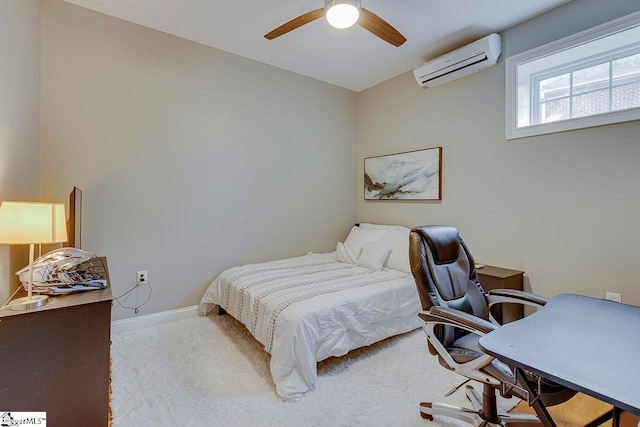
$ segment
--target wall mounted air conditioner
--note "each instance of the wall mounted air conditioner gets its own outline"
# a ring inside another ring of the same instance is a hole
[[[421,66],[417,67],[414,71],[415,78],[420,86],[427,87],[432,87],[449,82],[468,75],[496,64],[501,52],[501,36],[495,33],[490,35],[430,61]]]

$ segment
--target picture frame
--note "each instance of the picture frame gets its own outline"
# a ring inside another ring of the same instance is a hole
[[[364,160],[364,200],[411,200],[438,201],[442,199],[442,147],[433,147],[431,148],[366,158]]]

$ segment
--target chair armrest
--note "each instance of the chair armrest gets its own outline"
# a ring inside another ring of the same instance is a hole
[[[429,311],[419,313],[419,317],[423,319],[427,323],[431,322],[445,324],[467,330],[468,331],[480,335],[485,335],[499,327],[490,322],[462,311],[446,307],[433,306]]]
[[[514,303],[518,304],[529,305],[540,308],[548,302],[547,298],[527,292],[511,289],[494,289],[489,291],[487,297],[490,306],[499,303]]]
[[[482,369],[495,360],[493,356],[485,354],[471,360],[461,363],[454,360],[448,349],[444,347],[436,331],[440,325],[446,325],[466,330],[477,335],[483,336],[499,327],[483,319],[476,317],[465,312],[450,308],[434,306],[428,311],[423,311],[418,314],[420,318],[425,321],[424,330],[427,336],[428,345],[430,353],[434,355],[438,355],[443,365],[456,372],[466,377],[492,386],[497,388],[501,385],[501,381],[491,375],[489,375]]]

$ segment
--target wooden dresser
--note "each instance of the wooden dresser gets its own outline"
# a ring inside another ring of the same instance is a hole
[[[8,307],[0,311],[0,411],[46,411],[48,426],[107,426],[109,421],[110,341],[111,308],[112,293],[109,287],[105,289],[50,298],[48,304],[40,308],[23,311],[11,311]]]

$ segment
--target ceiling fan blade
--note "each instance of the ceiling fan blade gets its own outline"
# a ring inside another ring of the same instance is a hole
[[[361,15],[358,24],[378,37],[397,47],[401,46],[406,40],[406,38],[392,26],[381,18],[368,10],[361,7]]]
[[[273,30],[264,36],[266,39],[271,40],[275,38],[283,35],[302,26],[320,18],[324,15],[324,8],[320,8],[309,12],[297,17]]]

